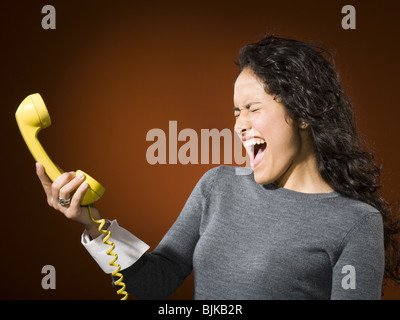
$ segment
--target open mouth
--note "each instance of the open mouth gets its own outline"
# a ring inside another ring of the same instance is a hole
[[[250,164],[252,168],[255,168],[261,161],[265,153],[266,147],[267,149],[267,144],[265,140],[260,138],[254,138],[247,140],[244,142],[244,146],[246,149],[250,157]]]

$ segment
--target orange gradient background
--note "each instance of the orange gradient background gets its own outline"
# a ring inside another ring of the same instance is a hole
[[[188,127],[195,130],[233,128],[233,85],[237,72],[234,61],[241,46],[256,41],[268,30],[280,36],[321,43],[335,52],[337,65],[346,91],[355,105],[359,129],[369,142],[378,162],[383,165],[383,193],[388,200],[394,202],[399,198],[400,184],[398,138],[400,133],[398,92],[399,56],[398,37],[400,4],[392,1],[265,1],[132,1],[14,1],[3,5],[1,24],[1,131],[2,151],[1,164],[2,262],[3,276],[0,292],[0,299],[118,299],[109,277],[102,272],[80,243],[82,227],[48,207],[42,188],[36,176],[34,162],[20,135],[14,117],[18,105],[28,94],[40,92],[51,114],[52,125],[38,136],[51,158],[66,171],[82,169],[100,181],[107,189],[97,206],[104,217],[114,219],[154,248],[175,220],[199,178],[214,165],[149,165],[146,160],[146,150],[153,143],[146,141],[146,132],[157,127],[168,133],[168,121],[178,121],[178,131]],[[341,26],[341,8],[347,4],[354,4],[357,14],[357,30],[343,30]],[[41,286],[41,268],[49,264],[56,268],[56,290],[43,290]],[[42,6],[52,4],[56,10],[56,30],[45,30],[41,28]],[[191,299],[193,287],[191,275],[170,299]],[[400,299],[400,288],[389,284],[384,287],[384,299]]]

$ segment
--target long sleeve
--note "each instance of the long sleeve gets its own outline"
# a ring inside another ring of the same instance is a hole
[[[358,300],[365,299],[380,299],[382,290],[382,282],[385,262],[382,219],[379,213],[373,213],[364,217],[362,221],[351,230],[344,239],[340,249],[340,255],[334,266],[333,271],[331,300],[347,300],[354,299]]]
[[[118,262],[120,265],[122,270],[127,268],[138,260],[149,248],[149,246],[125,229],[120,226],[116,220],[113,220],[108,229],[111,233],[110,241],[112,241],[115,245],[113,252],[118,255]],[[95,239],[91,239],[88,233],[84,231],[81,237],[81,242],[85,248],[98,264],[105,273],[111,274],[115,269],[115,267],[109,265],[109,261],[114,258],[106,253],[111,247],[103,242],[104,234]]]
[[[146,252],[147,246],[127,231],[113,224],[111,226],[124,277],[127,292],[138,299],[167,299],[194,269],[194,299],[380,299],[385,260],[382,217],[374,208],[365,203],[345,197],[335,192],[316,194],[306,194],[270,185],[258,185],[252,175],[237,175],[234,167],[221,166],[210,170],[199,180],[175,222],[153,252]],[[101,246],[101,239],[96,239],[87,245],[101,266],[102,255],[107,257]]]
[[[173,225],[153,252],[144,254],[139,260],[130,267],[122,271],[127,289],[127,292],[138,299],[166,299],[182,284],[184,280],[192,271],[192,261],[193,253],[199,238],[199,229],[203,210],[206,208],[209,194],[217,171],[212,169],[201,178],[192,192],[179,216]]]

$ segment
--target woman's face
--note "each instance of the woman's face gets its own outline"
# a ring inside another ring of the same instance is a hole
[[[282,187],[297,168],[300,161],[301,153],[301,141],[299,124],[290,117],[288,112],[285,107],[271,96],[265,92],[263,84],[255,75],[251,69],[247,68],[242,71],[235,82],[234,91],[234,111],[236,119],[235,130],[239,135],[250,158],[250,164],[254,171],[255,182],[262,184],[275,183]]]

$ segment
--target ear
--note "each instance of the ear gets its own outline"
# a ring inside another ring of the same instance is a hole
[[[308,123],[305,121],[300,119],[299,122],[299,128],[302,129],[306,129],[308,127]]]

